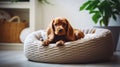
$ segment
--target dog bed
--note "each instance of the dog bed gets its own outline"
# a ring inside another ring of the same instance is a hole
[[[24,47],[24,51],[25,55],[29,60],[41,62],[58,63],[83,63],[96,62],[109,60],[113,54],[113,50],[114,46],[113,44],[112,35],[110,31],[106,29],[98,29],[93,28],[89,29],[83,29],[82,31],[84,32],[85,36],[85,37],[79,40],[70,42],[66,42],[64,46],[56,46],[54,43],[49,45],[50,46],[42,46],[41,41],[42,40],[46,39],[46,34],[44,30],[42,30],[36,31],[28,35],[26,39],[25,38]]]

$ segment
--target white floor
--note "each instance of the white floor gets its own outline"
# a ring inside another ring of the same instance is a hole
[[[97,63],[85,64],[58,64],[44,63],[36,62],[28,61],[26,57],[24,56],[23,51],[11,51],[5,50],[7,51],[3,50],[5,51],[0,51],[0,67],[120,67],[120,52],[115,52],[113,57],[112,57],[110,61],[101,63]]]

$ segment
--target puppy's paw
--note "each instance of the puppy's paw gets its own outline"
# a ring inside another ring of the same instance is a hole
[[[83,38],[84,38],[84,33],[80,31],[76,31],[78,32],[75,32],[75,35],[77,40]]]
[[[48,46],[50,42],[47,40],[46,40],[42,42],[43,47],[44,46]]]
[[[56,44],[58,46],[63,46],[64,45],[64,41],[60,40],[61,41],[57,41]]]

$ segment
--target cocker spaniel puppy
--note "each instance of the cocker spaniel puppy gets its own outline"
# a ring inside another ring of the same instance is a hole
[[[70,41],[74,41],[84,37],[84,33],[77,29],[73,29],[72,27],[66,18],[58,17],[54,19],[53,19],[49,26],[48,25],[47,32],[47,38],[44,42],[43,40],[43,46],[48,46],[50,42],[51,43],[56,43],[57,46],[61,46],[65,44],[63,43]]]

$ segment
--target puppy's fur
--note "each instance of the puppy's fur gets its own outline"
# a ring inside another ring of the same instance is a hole
[[[47,38],[44,42],[43,40],[43,46],[48,46],[50,42],[51,43],[56,43],[57,46],[61,46],[65,44],[63,43],[70,41],[74,41],[84,37],[84,33],[77,29],[73,29],[72,27],[66,18],[58,17],[54,19],[53,19],[49,26],[48,25],[47,32]]]

